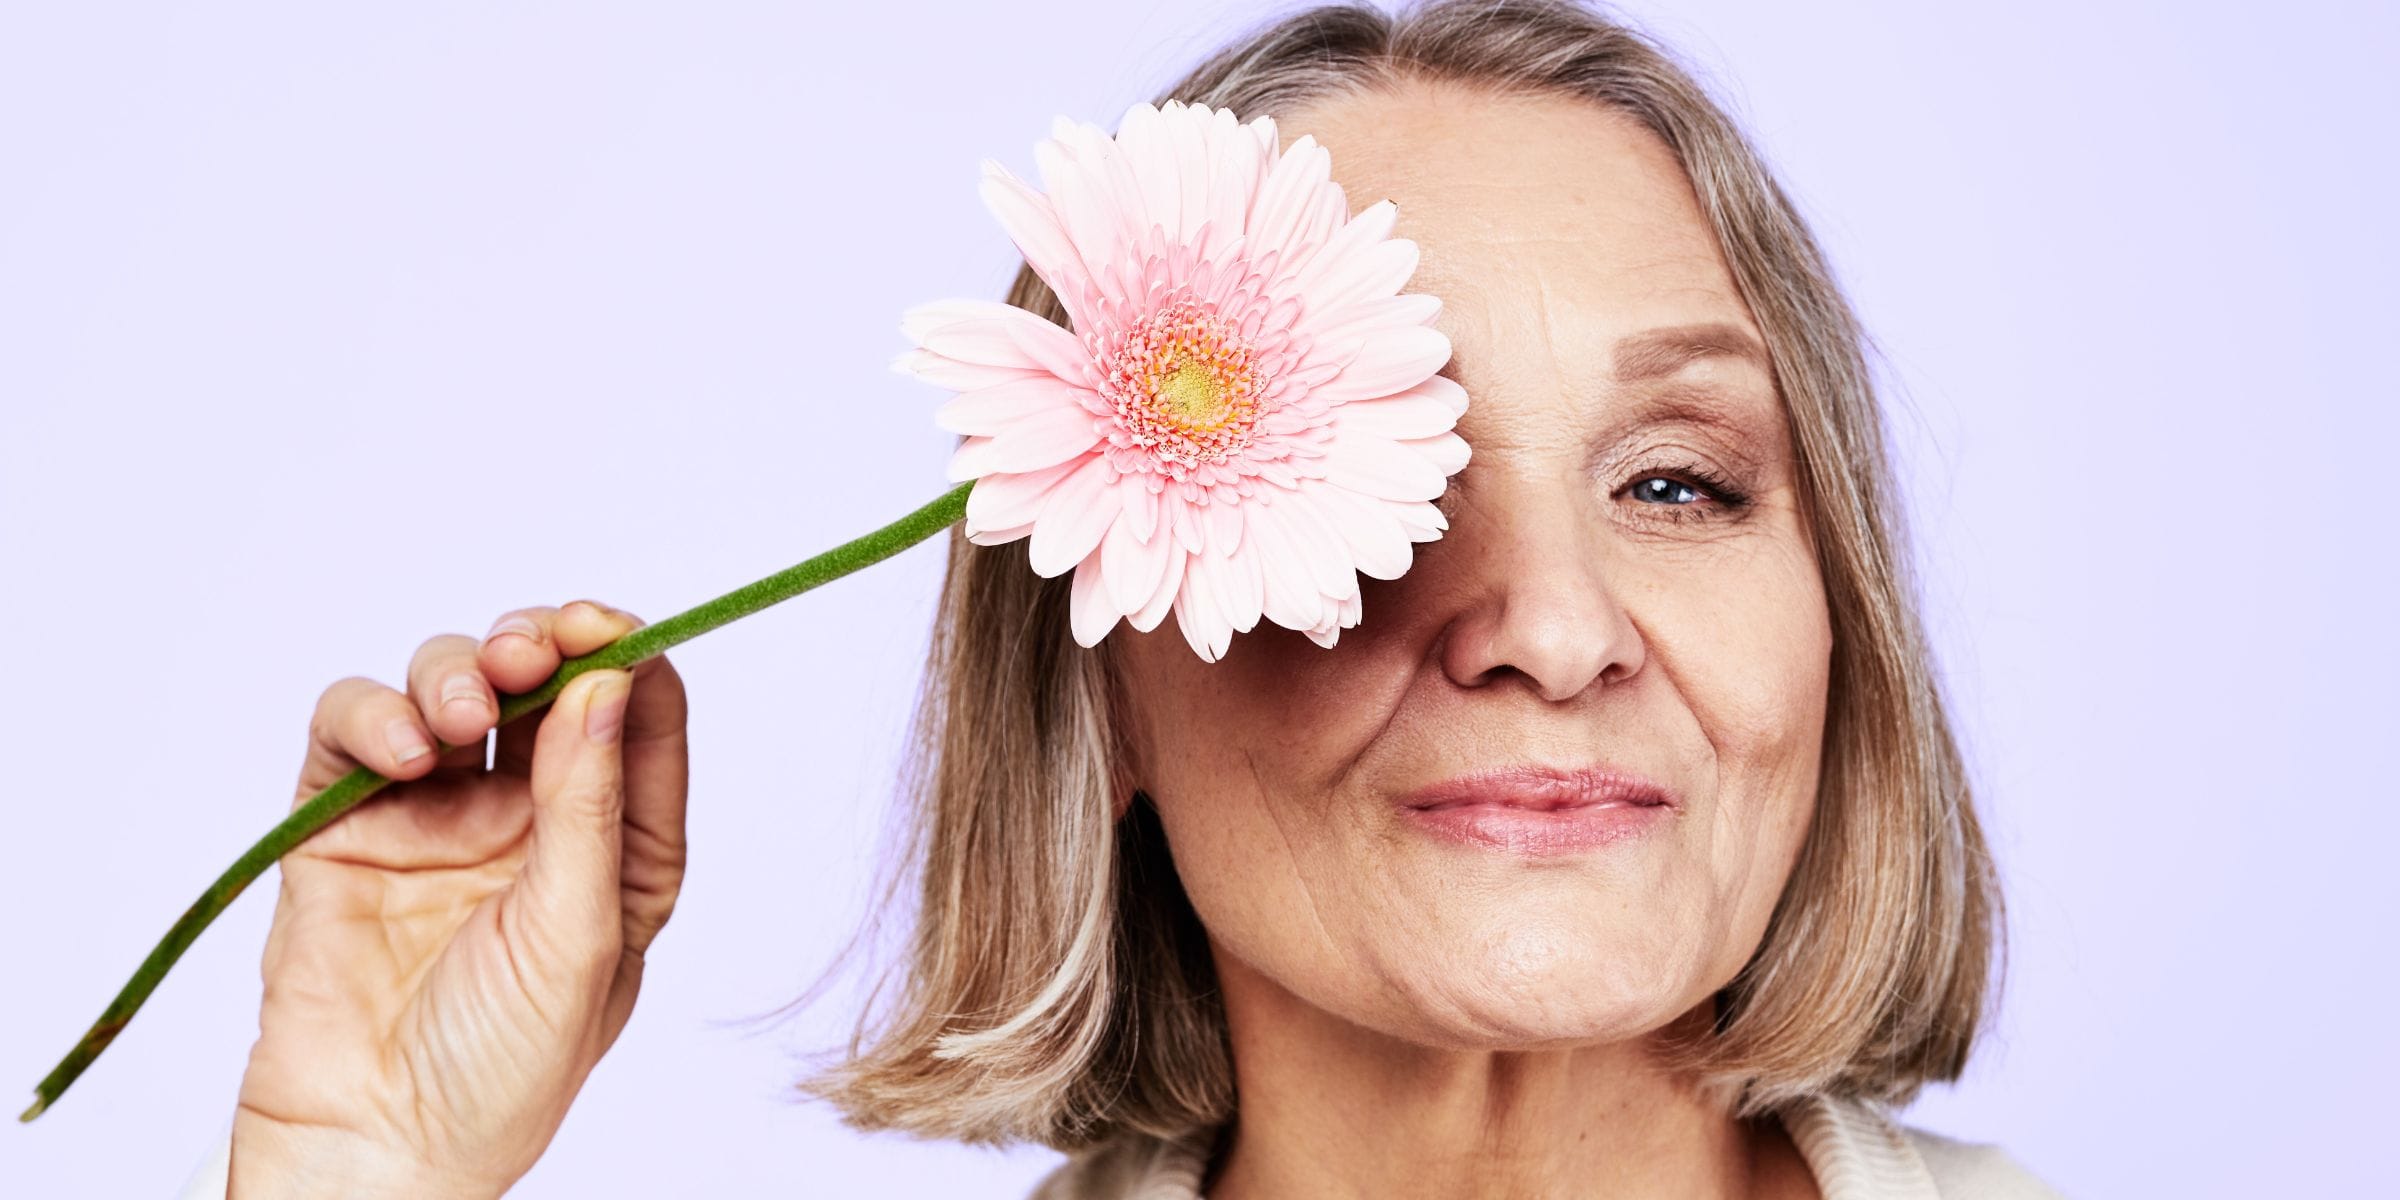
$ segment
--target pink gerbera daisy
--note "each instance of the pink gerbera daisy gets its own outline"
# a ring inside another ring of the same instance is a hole
[[[1419,261],[1414,242],[1390,236],[1397,207],[1381,200],[1352,216],[1325,149],[1306,134],[1282,152],[1271,117],[1239,123],[1229,111],[1171,101],[1133,106],[1116,134],[1062,117],[1036,151],[1041,191],[986,159],[981,195],[1033,269],[1058,296],[1074,332],[1005,303],[946,299],[909,309],[902,327],[915,344],[894,368],[960,392],[936,413],[941,427],[964,435],[948,468],[952,481],[975,481],[965,511],[965,536],[987,546],[1029,537],[1030,565],[1044,578],[1071,571],[1071,631],[1079,645],[1094,646],[1121,618],[1147,632],[1170,610],[1194,651],[1213,662],[1262,616],[1328,647],[1362,616],[1358,575],[1395,579],[1412,563],[1413,543],[1437,539],[1448,524],[1433,503],[1469,456],[1453,427],[1467,405],[1463,388],[1436,373],[1450,356],[1449,339],[1432,327],[1439,299],[1400,291]]]

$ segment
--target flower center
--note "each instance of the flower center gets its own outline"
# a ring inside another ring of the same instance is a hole
[[[1200,427],[1221,424],[1231,411],[1212,372],[1199,363],[1187,361],[1176,365],[1171,373],[1158,378],[1153,382],[1159,410],[1171,420],[1188,427]]]
[[[1185,297],[1160,309],[1145,322],[1129,330],[1104,363],[1108,372],[1099,390],[1110,399],[1131,442],[1149,449],[1162,461],[1189,466],[1225,460],[1248,443],[1260,416],[1259,401],[1268,380],[1256,366],[1254,349],[1239,337],[1233,326],[1196,301]]]

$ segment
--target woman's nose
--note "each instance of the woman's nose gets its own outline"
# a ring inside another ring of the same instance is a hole
[[[1620,679],[1639,669],[1644,651],[1640,634],[1620,600],[1606,562],[1603,518],[1583,489],[1520,485],[1503,495],[1485,490],[1463,501],[1442,539],[1446,552],[1423,564],[1447,576],[1437,590],[1454,606],[1440,653],[1445,672],[1460,686],[1487,686],[1516,675],[1545,700],[1562,701],[1576,697],[1605,676]]]

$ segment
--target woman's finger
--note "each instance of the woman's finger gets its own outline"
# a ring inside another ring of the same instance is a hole
[[[433,769],[435,743],[417,705],[406,695],[372,679],[353,675],[336,681],[322,693],[310,720],[307,749],[294,802],[295,808],[362,764],[392,780],[417,779]]]
[[[405,796],[390,788],[370,796],[298,846],[284,864],[287,876],[300,868],[298,860],[322,860],[403,869],[454,865],[487,854],[491,846],[506,844],[522,831],[526,817],[500,806],[470,803],[478,782],[470,776],[434,775],[430,753],[399,762],[390,745],[407,736],[431,742],[415,700],[372,679],[351,676],[327,687],[310,727],[310,746],[292,806],[298,808],[361,765],[409,785]]]
[[[510,908],[526,969],[564,990],[556,994],[600,999],[623,946],[619,886],[624,792],[620,746],[631,678],[624,670],[593,670],[571,681],[540,720],[531,779],[533,822],[524,868]]]
[[[580,599],[561,606],[553,622],[552,633],[561,653],[567,657],[577,657],[599,649],[645,623],[632,614],[592,599]]]
[[[511,656],[510,666],[526,672],[514,677],[515,685],[505,684],[512,691],[529,691],[554,674],[563,660],[588,654],[640,627],[644,623],[634,615],[588,599],[574,601],[556,608],[518,610],[521,615],[540,629],[539,642],[529,647],[514,645],[524,639],[514,636],[500,638],[501,647],[487,639],[485,653],[487,660],[501,653]],[[526,718],[499,727],[492,756],[494,770],[523,774],[530,771],[535,754],[537,718],[530,714]]]
[[[689,787],[686,693],[680,675],[663,654],[638,665],[628,709],[622,747],[626,793],[622,875],[626,947],[636,954],[644,953],[672,912],[681,889],[687,856],[686,815]]]
[[[552,675],[562,659],[549,632],[558,610],[555,606],[530,606],[509,611],[496,620],[479,646],[478,662],[487,679],[503,693],[519,694],[533,690]]]
[[[438,766],[442,769],[480,771],[484,765],[486,739],[497,720],[498,702],[494,688],[485,678],[479,662],[479,641],[461,634],[445,634],[426,639],[414,654],[407,671],[408,691],[427,728],[453,748],[441,754]]]

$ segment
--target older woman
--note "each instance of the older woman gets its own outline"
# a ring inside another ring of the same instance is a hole
[[[1268,624],[1205,664],[1169,629],[1119,631],[1088,651],[1069,638],[1065,584],[1027,569],[1024,545],[977,547],[954,535],[920,727],[917,933],[896,1003],[870,1015],[857,1053],[814,1086],[861,1126],[988,1142],[1032,1139],[1071,1153],[1040,1197],[1556,1196],[2049,1196],[2002,1152],[1894,1125],[1882,1107],[1960,1073],[1982,1017],[1999,914],[1991,867],[1918,627],[1860,334],[1809,233],[1738,131],[1681,69],[1643,38],[1569,4],[1473,0],[1387,14],[1346,6],[1287,17],[1221,52],[1163,95],[1262,116],[1327,145],[1350,194],[1393,199],[1423,258],[1412,288],[1439,296],[1473,457],[1442,499],[1449,527],[1399,579],[1366,582],[1363,623],[1330,649]],[[682,877],[686,761],[681,684],[666,659],[577,679],[541,721],[500,729],[494,767],[480,761],[496,688],[520,691],[639,622],[586,601],[509,613],[488,637],[427,640],[401,689],[345,679],[319,705],[302,797],[361,762],[404,782],[290,856],[267,952],[265,1006],[229,1150],[232,1194],[497,1195],[532,1165],[624,1020]],[[1064,324],[1057,301],[1027,269],[1009,299]],[[429,736],[473,745],[433,757]]]

